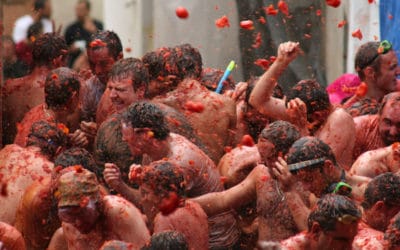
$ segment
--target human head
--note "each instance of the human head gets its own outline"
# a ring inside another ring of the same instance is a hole
[[[110,71],[115,62],[122,58],[123,58],[122,44],[117,34],[112,31],[99,31],[92,35],[90,40],[87,46],[87,53],[90,67],[92,71],[104,85],[107,83]]]
[[[156,233],[152,235],[149,243],[145,246],[140,249],[143,250],[157,250],[161,249],[166,250],[188,250],[189,248],[186,237],[183,233],[176,231],[164,231],[162,232]]]
[[[208,68],[203,68],[202,73],[201,83],[208,89],[211,91],[215,91],[217,88],[218,84],[224,73],[224,71],[219,69],[206,67]],[[235,89],[235,82],[232,77],[233,76],[229,76],[223,83],[223,85],[221,93],[223,93],[226,91]]]
[[[298,98],[304,102],[306,106],[307,110],[307,118],[308,122],[313,123],[317,123],[316,127],[317,126],[325,121],[329,114],[331,105],[330,103],[328,94],[325,88],[319,84],[316,80],[312,79],[308,79],[299,81],[296,85],[291,88],[287,96],[287,102],[288,102],[296,98]]]
[[[55,33],[45,33],[37,38],[33,43],[32,52],[32,58],[35,66],[45,66],[51,69],[67,65],[66,64],[66,56],[68,52],[68,47],[63,37],[60,36]]]
[[[150,149],[155,146],[150,143],[154,139],[158,141],[166,140],[169,135],[169,131],[167,123],[166,124],[164,113],[153,103],[144,101],[140,101],[132,104],[125,110],[122,116],[122,137],[129,145],[133,155],[141,154],[146,148]]]
[[[396,90],[396,76],[400,73],[397,66],[398,62],[396,54],[389,41],[370,41],[360,46],[355,57],[355,68],[361,80],[367,83],[368,87],[379,92],[382,96]]]
[[[27,37],[30,42],[34,42],[39,36],[43,34],[43,26],[42,22],[38,21],[30,25],[27,32]]]
[[[48,18],[52,17],[51,16],[52,8],[51,4],[51,0],[35,0],[33,5],[34,11],[35,12],[39,13],[41,17]]]
[[[400,141],[400,92],[394,92],[387,95],[383,98],[381,106],[379,112],[379,122],[378,127],[380,135],[382,139],[386,146],[388,146],[395,142]]]
[[[61,67],[50,71],[46,78],[45,83],[45,102],[48,108],[57,111],[72,111],[76,108],[79,98],[80,82],[78,76],[76,72],[70,69],[65,67]]]
[[[287,164],[293,164],[303,162],[310,160],[322,159],[320,162],[310,165],[306,165],[298,171],[291,171],[303,185],[307,189],[319,197],[328,189],[331,184],[340,180],[340,169],[337,165],[336,159],[330,147],[321,140],[315,137],[302,137],[293,143],[287,155]]]
[[[353,240],[358,231],[358,223],[361,218],[361,212],[353,201],[347,197],[341,195],[329,194],[320,198],[308,217],[308,233],[317,241],[319,246],[322,246],[327,249],[351,249]]]
[[[186,188],[183,169],[175,163],[165,160],[161,160],[152,163],[149,165],[139,169],[137,174],[130,179],[139,184],[139,188],[141,195],[141,204],[146,215],[147,214],[152,214],[154,210],[160,211],[164,214],[168,214],[174,211],[179,206],[180,200],[186,196]]]
[[[147,53],[142,57],[142,60],[149,72],[149,78],[148,97],[151,98],[158,95],[161,95],[175,88],[181,79],[178,78],[178,67],[176,63],[177,59],[176,57],[177,55],[174,49],[169,47],[162,47]]]
[[[90,12],[91,6],[91,5],[90,1],[86,0],[78,0],[76,5],[75,10],[76,16],[79,21],[84,21],[84,18],[88,16]]]
[[[146,68],[141,60],[136,58],[125,58],[118,61],[113,65],[108,78],[107,87],[109,91],[109,95],[114,107],[117,111],[121,111],[135,101],[144,99],[148,84],[149,78],[148,72]]]
[[[199,80],[201,79],[202,67],[202,58],[200,53],[199,50],[193,47],[189,44],[183,44],[175,47],[174,49],[177,54],[177,64],[179,72],[179,77],[180,79],[191,78]]]
[[[94,158],[86,149],[77,147],[73,147],[64,151],[55,158],[54,162],[54,166],[63,168],[64,169],[68,167],[79,165],[88,170],[94,173],[99,177],[101,173],[100,173]]]
[[[390,172],[388,173],[380,174],[372,179],[368,184],[365,190],[364,195],[364,201],[361,203],[364,209],[364,213],[367,224],[377,230],[384,231],[388,225],[391,219],[394,215],[400,211],[400,191],[399,187],[400,183],[400,176]]]
[[[399,235],[400,231],[400,213],[397,213],[396,216],[394,216],[389,225],[386,231],[385,230],[384,238],[388,243],[388,249],[393,250],[398,250],[400,247],[400,239]]]
[[[56,190],[55,195],[58,200],[58,214],[61,221],[72,224],[76,228],[83,234],[89,233],[94,227],[100,214],[99,208],[101,201],[101,195],[98,182],[95,174],[81,167],[75,167],[61,175],[58,181],[57,192]]]
[[[40,148],[42,153],[51,159],[52,159],[66,147],[68,142],[68,138],[64,131],[55,124],[44,121],[38,121],[33,123],[27,140],[27,146],[36,146]]]
[[[300,138],[300,134],[298,129],[292,124],[288,122],[279,120],[274,122],[267,125],[261,132],[258,140],[257,147],[261,157],[265,163],[272,163],[276,160],[279,155],[282,156],[286,155],[287,152],[294,142]]]

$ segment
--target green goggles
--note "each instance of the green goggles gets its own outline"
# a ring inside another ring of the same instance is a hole
[[[337,183],[336,186],[332,192],[332,193],[341,195],[345,196],[349,196],[350,195],[352,191],[352,187],[348,184],[342,181],[341,181]]]
[[[363,69],[372,64],[376,59],[379,55],[385,54],[389,52],[392,48],[392,44],[387,40],[382,40],[384,41],[381,41],[377,50],[377,54],[364,64],[364,66],[360,69]]]

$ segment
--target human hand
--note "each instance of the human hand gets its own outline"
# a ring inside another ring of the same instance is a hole
[[[230,97],[232,99],[236,102],[238,102],[245,99],[245,93],[248,87],[248,83],[246,82],[240,82],[235,85],[235,89],[232,91],[227,91],[222,95]]]
[[[130,167],[129,175],[128,176],[129,180],[133,182],[137,179],[141,172],[142,168],[143,167],[139,164],[132,164]]]
[[[281,43],[278,48],[276,61],[278,62],[282,62],[286,64],[288,64],[292,61],[297,57],[301,50],[298,42],[295,42],[289,41],[287,42]]]
[[[74,146],[81,147],[85,147],[87,146],[89,142],[86,135],[82,130],[78,129],[74,131],[74,133],[68,135],[71,141],[71,142]]]
[[[87,122],[83,121],[80,123],[80,127],[83,132],[89,137],[94,138],[96,136],[97,132],[97,123],[93,122]]]
[[[103,176],[105,181],[109,187],[117,191],[118,193],[119,188],[123,183],[123,181],[121,177],[121,173],[120,170],[116,164],[112,163],[105,163],[105,168],[103,172]]]
[[[302,133],[301,132],[302,136],[308,135],[308,131],[307,110],[306,104],[300,99],[296,98],[290,101],[289,100],[286,111],[290,119],[291,123],[297,126]]]
[[[286,162],[283,158],[279,157],[278,156],[278,161],[275,162],[275,167],[272,168],[272,174],[279,180],[282,185],[282,190],[285,192],[291,191],[294,187],[296,182],[294,177],[290,172],[288,166]]]

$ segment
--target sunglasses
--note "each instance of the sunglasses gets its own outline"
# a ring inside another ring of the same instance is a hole
[[[325,162],[326,158],[325,157],[321,157],[321,158],[314,159],[312,160],[308,160],[288,165],[288,168],[291,173],[296,174],[299,170],[310,167],[318,167],[316,166],[324,162]]]
[[[384,41],[381,41],[377,50],[377,54],[364,64],[364,66],[360,68],[361,70],[372,64],[376,59],[379,55],[385,54],[389,52],[392,48],[392,44],[387,40],[382,40]]]
[[[338,221],[344,224],[348,225],[354,222],[356,222],[361,218],[352,215],[346,214],[342,216],[337,218],[337,222]]]

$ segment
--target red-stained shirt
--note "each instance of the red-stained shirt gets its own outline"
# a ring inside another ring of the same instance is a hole
[[[201,207],[197,203],[186,201],[185,206],[177,209],[172,213],[166,216],[165,216],[160,213],[155,217],[154,224],[154,233],[157,233],[170,230],[180,232],[186,237],[190,250],[194,249],[199,250],[209,249],[208,244],[208,225],[207,216]]]
[[[353,152],[353,160],[357,159],[362,153],[368,151],[380,148],[385,146],[380,134],[378,126],[379,124],[379,119],[378,115],[367,115],[354,118],[355,125],[356,129],[356,138],[354,147]]]
[[[33,108],[27,113],[25,115],[22,121],[17,125],[17,129],[18,131],[16,137],[13,144],[17,144],[23,147],[25,147],[27,143],[27,139],[31,128],[33,123],[42,120],[50,122],[55,122],[54,118],[50,115],[45,112],[45,108],[44,104],[41,104]]]

